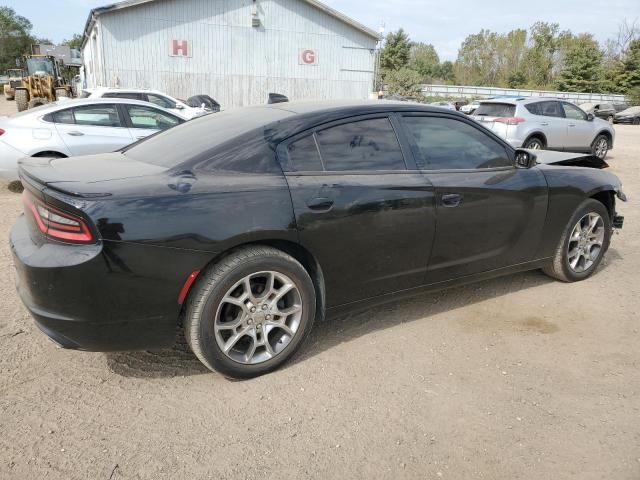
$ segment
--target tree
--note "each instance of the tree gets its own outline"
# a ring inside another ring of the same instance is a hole
[[[423,77],[423,81],[428,83],[432,82],[433,78],[437,76],[440,65],[440,59],[433,45],[422,43],[417,43],[412,46],[410,53],[409,68],[419,73]]]
[[[14,10],[8,7],[1,6],[0,9],[0,71],[16,67],[16,59],[22,55],[30,52],[30,46],[33,40],[30,33],[32,28],[31,22],[26,18],[16,14]]]
[[[410,96],[418,96],[421,92],[421,88],[422,78],[420,74],[414,70],[405,67],[398,70],[388,71],[386,79],[386,83],[389,93],[393,95]]]
[[[636,89],[640,89],[640,39],[631,42],[625,54],[621,59],[619,68],[616,72],[615,77],[615,83],[621,93],[628,93],[632,90]]]
[[[591,34],[580,34],[567,43],[564,55],[563,66],[556,81],[557,88],[563,91],[580,92],[592,92],[600,90],[602,86],[603,73],[602,66],[603,54],[597,42]]]
[[[455,79],[454,64],[450,61],[446,61],[439,64],[437,70],[434,74],[435,79],[441,82],[446,84],[455,82],[456,78]]]
[[[395,71],[407,66],[409,62],[412,44],[408,36],[403,29],[400,29],[396,32],[392,32],[387,35],[384,46],[380,54],[380,64],[383,71],[385,72]]]
[[[549,86],[553,79],[555,59],[560,35],[559,25],[556,23],[536,22],[530,29],[529,45],[523,60],[523,70],[531,86],[540,88]]]
[[[83,41],[83,35],[79,34],[74,34],[72,38],[68,40],[64,40],[61,45],[66,45],[70,47],[72,49],[80,49]]]

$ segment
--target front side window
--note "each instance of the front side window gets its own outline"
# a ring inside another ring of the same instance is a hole
[[[399,143],[394,130],[388,118],[379,118],[377,119],[363,120],[334,126],[317,132],[316,137],[324,166],[327,171],[367,170],[402,170],[406,169]]]
[[[117,109],[115,105],[101,104],[99,105],[95,105],[76,107],[73,110],[76,125],[98,126],[109,127],[122,127]]]
[[[406,116],[401,119],[410,139],[418,167],[427,170],[476,169],[503,167],[513,165],[506,150],[502,145],[478,129],[464,122],[452,119],[437,117],[415,116]]]
[[[586,114],[582,110],[575,106],[571,104],[567,103],[562,104],[566,118],[574,120],[586,120],[587,118]]]
[[[126,108],[131,121],[131,126],[134,128],[140,128],[164,130],[172,127],[180,123],[180,120],[159,110],[149,107],[133,105],[126,105]]]
[[[541,115],[551,117],[564,118],[564,113],[560,103],[555,101],[546,101],[544,102],[540,102],[539,106]]]
[[[147,94],[148,100],[149,102],[154,104],[160,107],[170,109],[175,108],[176,104],[165,97],[159,95],[151,94]]]

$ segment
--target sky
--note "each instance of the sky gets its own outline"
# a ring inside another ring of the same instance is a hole
[[[637,18],[640,25],[640,0],[537,0],[533,1],[513,0],[321,0],[328,5],[376,31],[384,24],[386,33],[402,28],[409,33],[412,40],[433,44],[443,60],[455,60],[459,46],[467,35],[479,32],[482,28],[503,33],[516,28],[528,28],[537,20],[559,23],[561,28],[570,30],[575,33],[590,32],[601,42],[616,35],[618,26],[625,18],[631,21]],[[33,33],[38,37],[50,39],[57,43],[83,30],[90,9],[112,3],[118,0],[0,0],[0,5],[10,6],[19,14],[28,18],[34,25]]]

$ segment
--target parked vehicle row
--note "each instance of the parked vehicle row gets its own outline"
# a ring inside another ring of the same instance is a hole
[[[176,113],[142,101],[111,98],[96,98],[52,103],[25,111],[6,118],[0,118],[0,177],[10,181],[18,180],[18,160],[24,157],[65,157],[115,151],[159,131],[184,123],[187,119]]]
[[[318,317],[347,308],[370,305],[401,293],[405,295],[523,270],[541,268],[552,277],[571,283],[593,275],[609,246],[613,228],[622,228],[623,218],[616,213],[616,198],[625,200],[618,177],[602,169],[604,161],[577,154],[521,150],[464,114],[410,103],[372,102],[352,104],[290,103],[240,109],[197,118],[114,153],[64,159],[29,158],[20,165],[26,209],[10,233],[19,294],[41,330],[63,347],[96,351],[142,349],[172,345],[180,321],[191,348],[204,365],[233,377],[251,377],[276,369],[299,349]],[[519,108],[535,105],[503,102],[491,106],[493,118],[519,118]],[[135,104],[117,104],[125,115]]]
[[[520,147],[537,150],[543,149],[591,153],[601,159],[605,158],[608,152],[614,147],[615,131],[608,122],[587,113],[572,103],[554,98],[530,97],[529,98],[501,99],[482,101],[471,117],[504,139],[515,148]]]

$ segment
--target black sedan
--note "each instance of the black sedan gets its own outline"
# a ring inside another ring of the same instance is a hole
[[[615,114],[613,122],[616,124],[623,124],[623,123],[636,125],[640,125],[640,106],[633,106],[635,107],[630,107],[620,112]]]
[[[21,166],[25,210],[10,234],[19,294],[41,330],[64,348],[98,351],[154,348],[172,345],[180,323],[195,354],[206,366],[233,377],[250,377],[273,370],[293,355],[308,335],[315,320],[342,309],[370,305],[401,294],[413,294],[518,271],[540,268],[553,277],[570,283],[593,275],[607,250],[613,228],[621,228],[623,219],[616,212],[616,197],[625,200],[618,177],[601,169],[607,165],[596,158],[551,152],[517,150],[463,114],[409,103],[376,102],[352,104],[287,103],[228,111],[189,122],[115,153],[65,159],[27,159]]]

